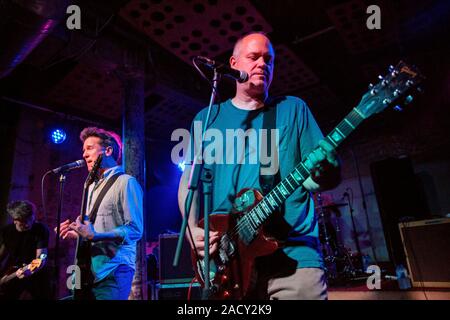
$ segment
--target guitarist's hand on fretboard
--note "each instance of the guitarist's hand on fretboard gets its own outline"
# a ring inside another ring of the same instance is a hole
[[[340,173],[338,157],[335,148],[325,140],[321,140],[318,147],[308,155],[305,164],[311,173],[311,180],[307,179],[304,184],[305,188],[310,191],[315,192],[320,190],[329,189],[336,185],[340,182]]]
[[[16,273],[17,278],[22,279],[31,275],[32,273],[29,269],[25,268],[21,268],[17,270]]]
[[[336,151],[329,143],[324,140],[321,140],[318,147],[312,152],[308,155],[307,159],[308,159],[306,163],[310,170],[321,172],[323,172],[324,168],[330,166],[335,168],[339,167],[339,164]]]
[[[30,276],[36,272],[41,269],[45,262],[44,260],[46,259],[46,255],[41,259],[42,258],[35,259],[29,264],[23,267],[16,270],[15,275],[17,278],[22,279]]]

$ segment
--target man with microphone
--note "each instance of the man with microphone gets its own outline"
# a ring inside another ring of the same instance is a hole
[[[91,243],[91,269],[94,280],[91,291],[93,297],[97,300],[126,300],[129,295],[135,269],[136,251],[136,243],[142,237],[143,229],[143,191],[137,180],[132,176],[125,174],[121,165],[122,151],[122,145],[120,137],[113,132],[94,127],[88,127],[81,131],[80,138],[83,143],[83,157],[89,173],[100,154],[102,158],[97,180],[89,186],[86,202],[87,216],[96,206],[97,212],[93,221],[81,221],[79,216],[74,222],[67,220],[60,224],[60,238],[65,239],[76,240],[81,237]]]
[[[223,141],[223,150],[214,150],[226,156],[226,161],[216,162],[205,159],[211,139],[203,144],[204,168],[211,170],[213,178],[211,203],[212,213],[231,213],[233,201],[238,192],[245,188],[272,189],[278,180],[283,179],[303,160],[308,158],[311,169],[311,176],[286,199],[279,214],[273,216],[264,227],[267,232],[278,240],[281,246],[274,254],[256,259],[255,275],[251,276],[253,284],[246,297],[252,299],[327,299],[327,290],[323,260],[320,249],[317,220],[314,213],[314,204],[310,192],[332,188],[340,182],[340,168],[334,148],[326,142],[315,120],[305,102],[299,98],[290,96],[276,97],[269,97],[269,88],[274,74],[275,54],[273,47],[267,36],[261,33],[251,33],[239,39],[236,43],[232,55],[229,60],[230,67],[241,72],[231,72],[225,70],[226,74],[236,80],[236,93],[234,97],[218,105],[214,105],[211,111],[210,122],[206,125],[207,107],[197,114],[193,121],[201,121],[203,126],[220,131],[224,137],[239,130],[249,134],[239,145],[244,149],[242,160],[237,157],[239,144]],[[194,244],[200,256],[204,257],[204,229],[198,226],[199,214],[199,200],[203,197],[196,192],[189,217],[189,225],[191,229]],[[279,140],[270,158],[275,170],[264,170],[261,155],[261,145],[265,144],[270,150],[277,139],[272,139],[268,146],[261,134],[262,129],[278,132]],[[184,205],[188,191],[187,187],[195,152],[190,152],[186,160],[186,166],[179,185],[178,198],[180,211],[184,214]],[[211,231],[209,248],[211,256],[217,255],[220,236],[218,232]],[[191,146],[200,145],[199,141],[192,140],[197,136],[191,132]],[[252,143],[250,137],[254,130],[259,143]],[[260,161],[252,164],[252,156],[256,156]],[[213,61],[205,64],[214,65]]]

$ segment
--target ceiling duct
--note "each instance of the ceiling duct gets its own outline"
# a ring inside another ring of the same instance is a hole
[[[52,31],[65,15],[68,2],[68,0],[9,0],[9,1],[0,1],[0,79],[5,77],[13,71],[19,64],[23,62],[26,58]]]

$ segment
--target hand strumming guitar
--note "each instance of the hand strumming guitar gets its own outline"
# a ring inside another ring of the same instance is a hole
[[[204,229],[199,227],[191,227],[191,230],[194,243],[199,255],[203,258],[204,256],[204,249],[205,245],[204,240]],[[209,254],[212,255],[217,251],[219,238],[219,233],[216,231],[210,231],[209,234],[210,238],[209,239],[210,244],[209,249],[210,250]],[[189,240],[189,242],[192,248],[192,244]]]
[[[81,221],[81,217],[78,217],[75,222],[71,223],[69,226],[70,229],[74,231],[80,236],[84,239],[90,240],[92,241],[96,235],[96,232],[92,224],[89,220]]]
[[[89,240],[93,240],[96,233],[93,226],[89,220],[84,221],[84,223],[81,223],[81,219],[79,216],[73,223],[68,219],[64,221],[64,222],[60,224],[60,237],[63,239],[76,239],[80,236],[85,239]],[[56,227],[54,232],[57,232]]]
[[[66,220],[60,224],[60,238],[64,240],[67,239],[77,239],[78,237],[78,233],[70,228],[71,222],[68,218],[67,220]],[[57,231],[57,228],[55,226],[54,230],[56,234]]]

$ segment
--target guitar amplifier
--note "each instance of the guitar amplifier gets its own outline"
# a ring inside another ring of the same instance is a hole
[[[155,289],[155,300],[189,300],[201,300],[201,296],[202,290],[200,284],[197,282],[193,283],[183,283],[161,284],[156,284]],[[189,289],[190,291],[190,297],[189,294]]]
[[[175,255],[179,234],[159,234],[159,281],[161,284],[180,283],[190,283],[195,276],[195,274],[192,263],[191,254],[191,248],[187,240],[185,238],[180,256],[179,262],[177,267],[172,266]]]
[[[450,287],[450,218],[443,218],[401,223],[399,225],[401,237],[406,257],[409,273],[414,287]]]

